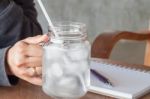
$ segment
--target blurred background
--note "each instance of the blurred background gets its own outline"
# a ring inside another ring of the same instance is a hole
[[[46,8],[53,22],[58,21],[68,21],[68,20],[72,21],[76,21],[84,23],[87,25],[88,35],[90,42],[92,43],[96,36],[106,31],[124,30],[135,31],[148,29],[148,27],[150,16],[150,0],[43,0],[44,5]],[[115,47],[111,55],[111,59],[131,63],[143,64],[145,47],[145,42],[136,42],[124,41],[120,41]],[[47,32],[47,22],[44,17],[39,6],[35,0],[36,6],[39,15],[38,19],[45,33]]]

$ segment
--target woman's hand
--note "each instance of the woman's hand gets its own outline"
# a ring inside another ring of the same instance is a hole
[[[41,74],[42,58],[43,51],[41,45],[40,47],[39,43],[48,41],[48,37],[45,35],[38,35],[40,36],[30,37],[25,39],[17,42],[15,45],[8,50],[6,59],[7,61],[8,67],[11,73],[20,78],[33,84],[37,85],[41,85],[42,83]]]

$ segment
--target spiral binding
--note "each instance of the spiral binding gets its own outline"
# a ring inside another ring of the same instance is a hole
[[[116,67],[116,66],[122,69],[124,69],[136,71],[150,74],[150,70],[143,69],[138,67],[133,67],[133,65],[131,65],[127,66],[113,63],[109,63],[105,61],[100,61],[99,59],[93,58],[90,60],[96,62],[106,65],[111,65]]]

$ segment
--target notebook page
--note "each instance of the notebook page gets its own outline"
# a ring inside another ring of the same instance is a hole
[[[96,77],[91,74],[91,88],[99,89],[100,93],[102,94],[103,92],[106,96],[106,94],[110,96],[115,96],[129,98],[134,97],[138,97],[144,94],[144,93],[149,91],[150,87],[150,73],[140,72],[142,71],[136,71],[134,70],[121,67],[109,64],[94,62],[96,61],[91,61],[91,68],[94,69],[95,69],[106,77],[113,83],[114,87],[110,87],[103,83],[99,81]]]

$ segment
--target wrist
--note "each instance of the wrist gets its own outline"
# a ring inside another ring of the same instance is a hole
[[[9,61],[9,55],[8,55],[10,48],[8,48],[5,54],[6,54],[5,57],[5,67],[7,75],[13,75],[12,71],[11,73],[10,65],[8,61]]]

